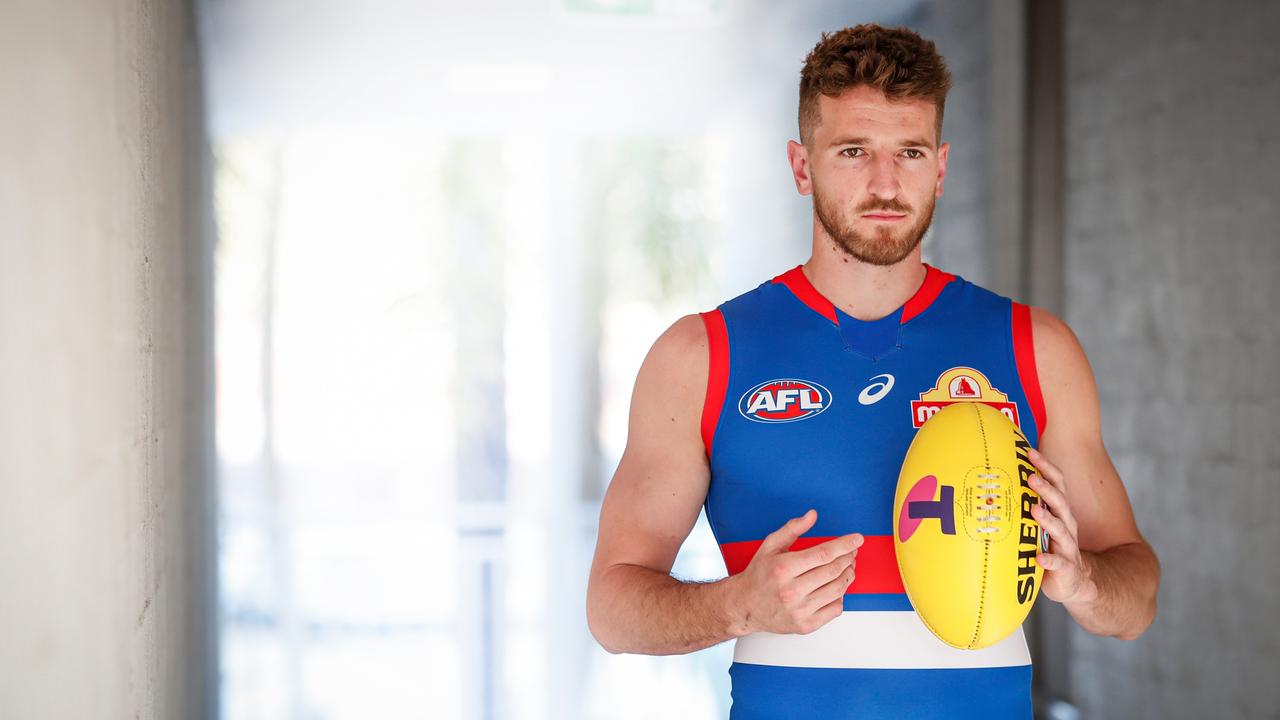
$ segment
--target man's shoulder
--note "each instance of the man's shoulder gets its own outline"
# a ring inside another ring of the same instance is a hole
[[[1056,314],[1044,308],[1036,306],[1028,306],[1034,342],[1037,358],[1048,357],[1071,359],[1077,355],[1083,359],[1083,349],[1077,337],[1068,324]]]
[[[649,353],[656,364],[681,363],[700,358],[704,365],[708,355],[708,346],[717,339],[725,325],[725,312],[740,314],[760,303],[762,292],[775,283],[778,276],[772,276],[753,287],[729,298],[708,310],[686,314],[674,321],[655,341]]]
[[[1055,313],[1040,307],[1029,306],[1036,369],[1048,416],[1047,427],[1067,427],[1084,423],[1091,433],[1097,428],[1092,425],[1097,411],[1097,389],[1091,367],[1082,345],[1068,324]]]
[[[654,382],[654,388],[665,386],[673,390],[689,386],[690,390],[705,383],[708,372],[708,356],[709,334],[704,313],[689,313],[675,320],[653,343],[641,367],[641,375],[648,375]]]
[[[707,319],[704,313],[691,313],[682,316],[676,320],[657,338],[651,351],[674,357],[683,357],[693,354],[704,353],[708,342]]]

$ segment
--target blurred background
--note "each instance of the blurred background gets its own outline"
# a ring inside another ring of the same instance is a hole
[[[1269,550],[1280,544],[1280,327],[1271,312],[1278,305],[1280,160],[1280,5],[1268,2],[1128,2],[1028,0],[489,0],[471,3],[381,0],[0,0],[0,700],[0,718],[727,718],[730,643],[681,657],[609,656],[586,631],[585,590],[600,501],[623,448],[632,380],[651,342],[679,316],[708,309],[805,260],[810,246],[810,200],[795,193],[784,150],[795,129],[799,67],[822,33],[862,22],[909,26],[937,42],[955,77],[942,138],[953,144],[945,193],[925,242],[925,260],[1004,294],[1059,312],[1080,335],[1098,380],[1105,439],[1164,571],[1156,623],[1134,643],[1090,636],[1046,600],[1030,620],[1038,716],[1049,718],[1280,718],[1280,563]],[[684,545],[672,572],[688,581],[722,578],[725,568],[703,517]]]

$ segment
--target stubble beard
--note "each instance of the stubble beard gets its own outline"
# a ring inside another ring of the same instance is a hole
[[[839,206],[824,194],[816,183],[813,189],[815,213],[826,232],[843,251],[857,260],[877,266],[889,266],[900,262],[918,246],[931,223],[936,197],[930,196],[927,204],[915,223],[905,228],[882,226],[875,229],[870,235],[856,231],[853,226],[852,218],[841,214]],[[895,198],[889,201],[872,201],[859,206],[851,216],[855,217],[873,212],[911,213],[911,207]]]

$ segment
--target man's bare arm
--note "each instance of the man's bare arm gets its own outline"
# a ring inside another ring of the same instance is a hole
[[[1032,307],[1034,349],[1048,418],[1040,440],[1040,451],[1031,457],[1042,478],[1033,481],[1032,487],[1043,496],[1051,512],[1034,511],[1053,542],[1050,553],[1040,558],[1046,572],[1044,591],[1051,598],[1062,602],[1074,619],[1090,633],[1134,640],[1154,621],[1160,572],[1158,558],[1139,532],[1126,491],[1103,444],[1096,384],[1087,359],[1075,335],[1065,323],[1046,311]]]
[[[707,337],[700,316],[692,315],[680,319],[657,340],[641,367],[633,393],[627,446],[602,504],[599,533],[587,591],[587,615],[590,632],[605,649],[613,653],[676,654],[691,652],[758,630],[809,633],[841,613],[843,594],[853,579],[853,565],[861,535],[843,536],[801,551],[789,552],[791,545],[816,522],[816,511],[794,518],[766,538],[747,568],[739,575],[708,583],[684,583],[669,575],[678,549],[695,523],[710,483],[710,471],[699,428],[708,375]]]
[[[677,654],[705,648],[736,636],[724,582],[685,584],[669,575],[676,553],[696,521],[709,484],[709,466],[700,441],[700,417],[708,374],[706,331],[699,316],[690,314],[677,321],[656,341],[642,364],[633,391],[626,448],[605,496],[587,596],[587,613],[590,630],[603,647],[613,653]]]

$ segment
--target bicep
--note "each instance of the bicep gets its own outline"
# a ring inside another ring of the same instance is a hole
[[[692,529],[706,496],[710,473],[699,430],[708,372],[706,336],[700,316],[690,315],[678,321],[654,343],[639,372],[633,393],[626,448],[603,500],[592,576],[616,564],[634,564],[669,573],[679,547]]]
[[[1044,311],[1033,307],[1033,327],[1036,363],[1047,414],[1046,427],[1040,438],[1040,452],[1062,470],[1071,511],[1078,525],[1078,541],[1082,549],[1098,551],[1126,543],[1142,541],[1125,487],[1104,445],[1101,430],[1101,417],[1096,383],[1083,349],[1068,325]]]

